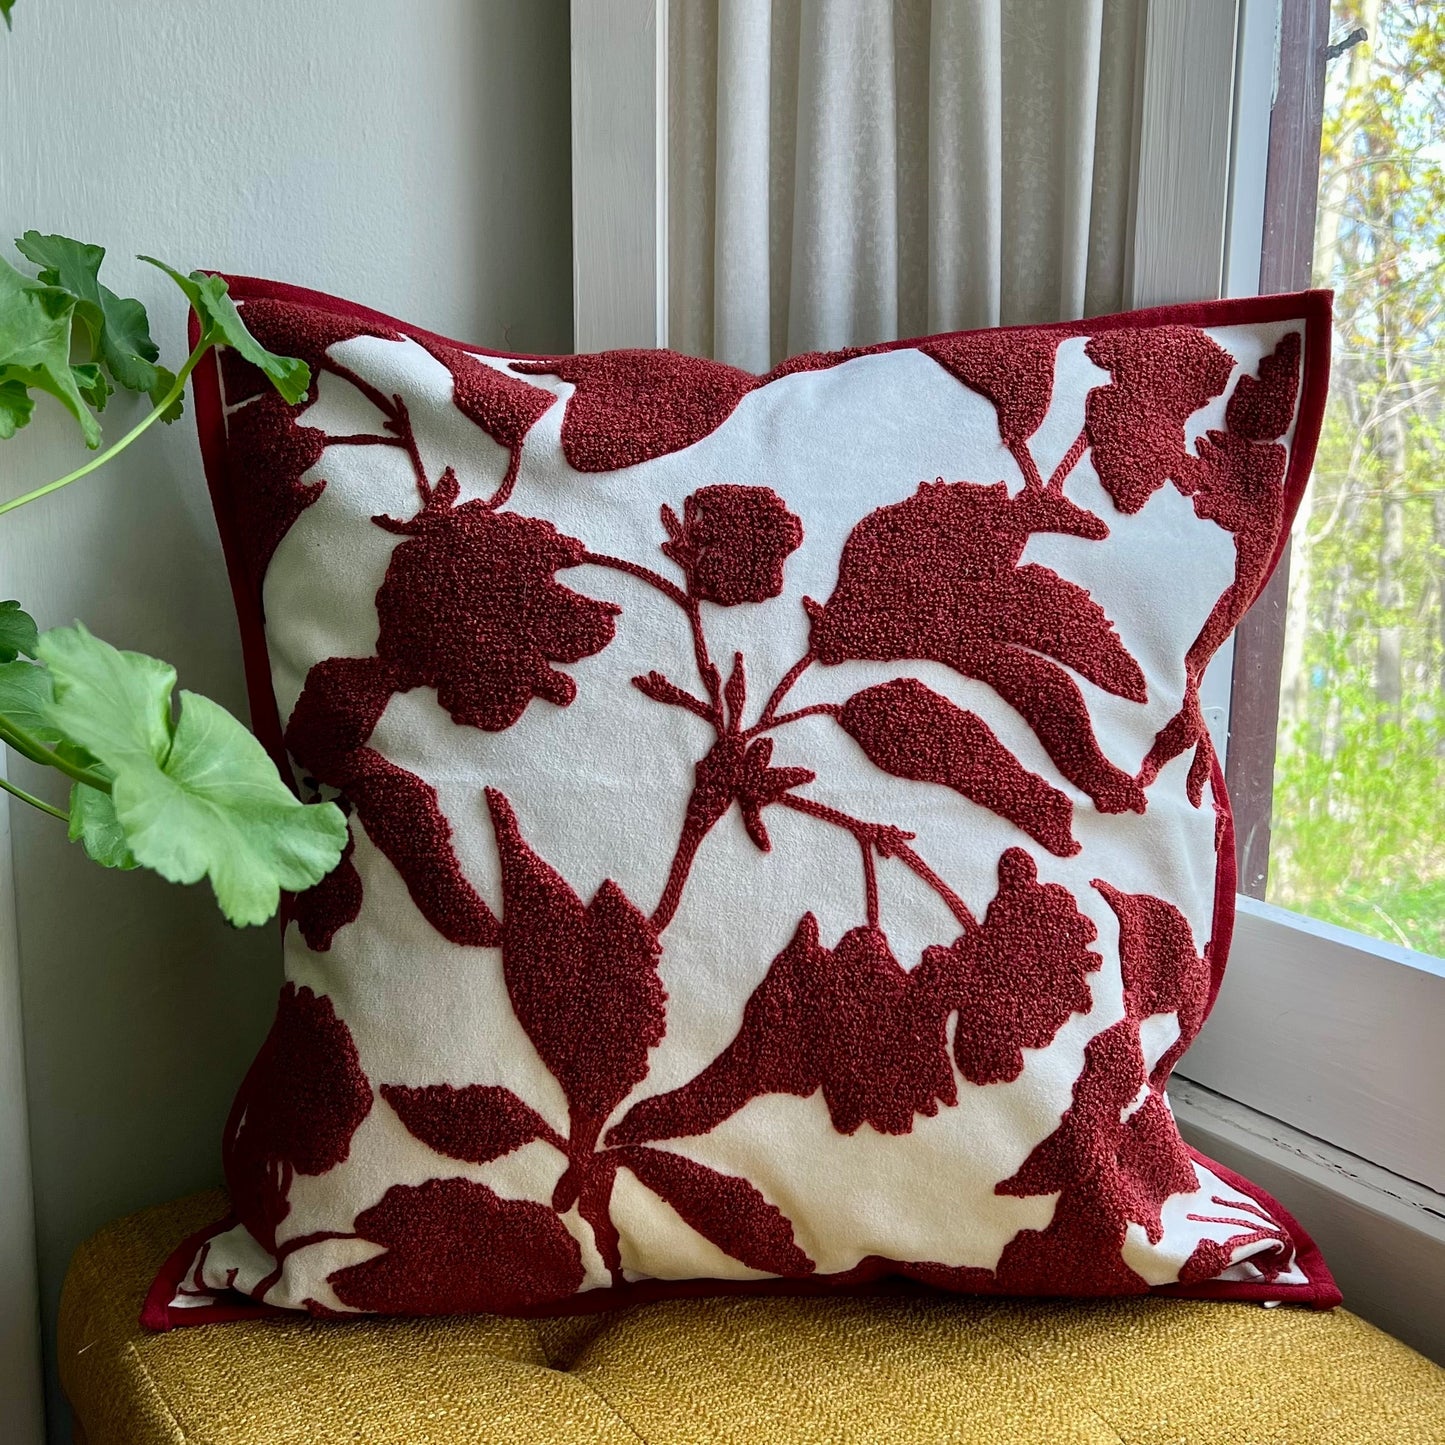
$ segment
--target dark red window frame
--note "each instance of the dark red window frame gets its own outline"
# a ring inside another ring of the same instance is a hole
[[[1259,290],[1264,294],[1304,289],[1311,283],[1330,12],[1330,0],[1281,0],[1277,90],[1271,113]],[[1287,548],[1272,578],[1236,632],[1226,776],[1236,823],[1239,892],[1263,899],[1268,879],[1274,772],[1290,557]]]

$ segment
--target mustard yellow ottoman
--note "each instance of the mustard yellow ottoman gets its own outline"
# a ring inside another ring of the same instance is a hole
[[[890,1442],[979,1442],[984,1445],[1441,1445],[1445,1440],[1445,1371],[1349,1313],[1147,1299],[1077,1305],[918,1297],[675,1301],[587,1317],[535,1322],[486,1317],[346,1323],[270,1319],[146,1335],[136,1320],[154,1271],[180,1238],[222,1213],[225,1199],[214,1192],[143,1212],[109,1226],[77,1251],[64,1289],[58,1342],[61,1378],[87,1445],[242,1445],[487,1445],[491,1442]]]

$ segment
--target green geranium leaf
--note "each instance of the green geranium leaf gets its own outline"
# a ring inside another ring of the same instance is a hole
[[[263,348],[247,329],[230,295],[224,278],[198,271],[186,276],[152,257],[142,256],[143,260],[167,273],[183,291],[202,323],[202,340],[233,347],[243,358],[263,371],[286,401],[294,405],[306,395],[310,384],[310,370],[306,363],[297,359],[278,356]]]
[[[11,12],[17,0],[0,0],[0,19],[3,19],[5,25],[8,31],[11,27]]]
[[[37,628],[33,618],[21,608],[20,603],[15,600],[0,601],[0,663],[12,663],[19,655],[34,656],[38,635]]]
[[[114,390],[99,365],[92,363],[72,364],[71,370],[78,390],[85,401],[97,411],[102,411]]]
[[[111,777],[114,817],[135,860],[174,882],[190,883],[208,875],[224,915],[238,925],[262,923],[276,913],[280,890],[311,887],[337,865],[347,837],[346,820],[334,803],[303,805],[284,784],[260,744],[235,718],[209,699],[182,690],[179,720],[171,720],[174,669],[156,659],[115,649],[79,625],[43,632],[38,649],[56,689],[50,717],[69,739],[85,749]]]
[[[102,364],[118,387],[147,394],[157,403],[174,382],[174,376],[155,364],[159,349],[150,336],[146,311],[140,301],[119,296],[98,281],[98,271],[106,253],[103,248],[56,235],[43,235],[31,229],[15,241],[20,252],[40,268],[39,281],[71,292],[77,299],[76,317],[89,333],[93,359]]]
[[[53,695],[50,676],[43,667],[17,660],[0,664],[0,714],[43,744],[53,746],[60,742],[62,735],[50,717]]]
[[[131,850],[124,831],[116,815],[113,796],[86,785],[75,782],[72,786],[69,809],[69,837],[71,841],[79,842],[88,856],[100,866],[126,870],[136,869],[140,864]]]
[[[71,338],[77,298],[68,291],[26,277],[0,257],[0,386],[12,391],[15,385],[47,392],[61,402],[78,420],[89,448],[99,446],[101,431],[81,394],[70,362]]]
[[[34,404],[24,383],[19,380],[0,380],[0,439],[10,439],[17,431],[28,423],[33,412]],[[0,377],[4,374],[0,368]]]

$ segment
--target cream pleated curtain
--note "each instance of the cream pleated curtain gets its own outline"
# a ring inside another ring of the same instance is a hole
[[[1079,317],[1121,307],[1133,163],[1137,36],[1144,0],[673,0],[669,10],[669,345],[759,371],[790,354],[957,328]]]

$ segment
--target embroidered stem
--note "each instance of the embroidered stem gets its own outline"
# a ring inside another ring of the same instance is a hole
[[[791,667],[777,685],[768,699],[758,721],[748,733],[749,737],[767,729],[772,723],[778,707],[791,689],[814,660],[814,655],[810,649]]]
[[[720,674],[710,658],[706,639],[702,625],[699,602],[695,597],[687,596],[685,604],[688,615],[697,666],[712,705],[716,726],[720,735],[725,729],[725,723]]]
[[[842,705],[835,703],[820,703],[807,706],[774,718],[765,723],[761,721],[748,730],[743,736],[749,740],[760,733],[770,731],[795,721],[811,716],[825,715],[837,718],[842,711]]]
[[[692,810],[690,805],[677,845],[663,892],[651,919],[654,929],[660,934],[669,924],[677,911],[692,864],[705,833],[692,826]]]
[[[862,842],[878,849],[882,856],[896,858],[903,863],[939,895],[960,925],[969,930],[977,928],[977,921],[962,899],[944,882],[904,840],[909,836],[891,825],[872,823],[858,819],[810,799],[789,795],[777,799],[780,805],[830,823],[851,833]]]
[[[658,573],[640,564],[608,555],[586,551],[581,562],[616,570],[640,579],[660,592],[686,611],[689,599],[680,587]]]
[[[862,855],[865,895],[865,909],[867,922],[870,928],[879,929],[879,903],[876,870],[872,840],[859,837],[858,841]]]
[[[1027,490],[1043,490],[1044,484],[1035,460],[1027,442],[1011,442],[1009,444],[1009,450],[1022,473]]]
[[[250,1292],[256,1299],[264,1301],[265,1296],[281,1279],[285,1259],[299,1250],[315,1244],[337,1239],[357,1239],[357,1235],[353,1232],[335,1231],[319,1231],[294,1237],[277,1246],[274,1256],[275,1266]]]
[[[1089,444],[1087,430],[1082,429],[1048,480],[1047,490],[1061,490],[1065,481],[1084,454]]]

